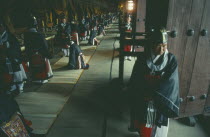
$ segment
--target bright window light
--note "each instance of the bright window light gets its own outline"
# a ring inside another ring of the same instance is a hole
[[[128,3],[128,8],[126,8],[130,11],[132,11],[134,9],[134,5],[133,1],[129,0]]]

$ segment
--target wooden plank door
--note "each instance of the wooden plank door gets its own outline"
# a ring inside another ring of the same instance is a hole
[[[196,66],[195,60],[196,60],[198,45],[199,38],[200,34],[200,29],[203,12],[205,4],[205,0],[193,0],[192,2],[190,18],[189,17],[189,22],[187,26],[187,30],[184,35],[188,35],[187,38],[182,67],[181,76],[180,78],[181,82],[180,86],[184,92],[184,95],[182,92],[183,98],[184,100],[187,105],[185,107],[183,112],[182,113],[183,116],[191,116],[196,114],[200,114],[202,113],[199,108],[196,107],[191,105],[189,105],[188,106],[189,102],[194,102],[193,104],[197,106],[198,106],[199,102],[195,101],[193,96],[197,96],[196,95],[196,93],[193,93],[192,88],[191,89],[192,84],[191,82],[196,78],[192,76],[193,74],[194,67]],[[189,33],[190,33],[190,30],[194,31],[194,33],[191,37]],[[195,94],[195,95],[191,95],[191,93]],[[193,111],[188,111],[190,110],[195,110]]]
[[[191,94],[196,94],[193,96],[201,96],[197,89],[195,93],[193,85],[199,81],[195,80],[198,79],[196,73],[199,68],[195,68],[199,63],[200,58],[204,58],[197,56],[198,52],[200,54],[204,53],[203,49],[199,52],[200,42],[200,31],[202,23],[204,16],[203,17],[206,1],[208,0],[167,0],[169,1],[164,0],[161,4],[160,1],[149,0],[147,3],[147,11],[146,29],[152,26],[164,26],[166,19],[167,24],[166,26],[167,30],[174,31],[178,32],[175,38],[170,37],[168,43],[169,51],[173,53],[177,57],[179,69],[180,87],[180,97],[184,100],[181,104],[180,111],[180,117],[191,116],[197,114],[201,114],[203,110],[199,104],[200,100],[190,101],[194,99]],[[168,8],[168,13],[166,18],[164,12],[165,12],[164,8]],[[159,20],[157,14],[161,15],[162,12],[164,14]],[[194,107],[198,105],[200,106],[200,107]],[[157,10],[161,8],[163,10]],[[202,103],[206,101],[201,101]],[[204,104],[201,105],[204,107]],[[206,92],[206,88],[204,91]],[[207,15],[207,10],[206,13]]]
[[[202,8],[199,10],[203,11],[203,14],[200,14],[201,18],[202,18],[202,22],[200,26],[199,30],[197,33],[199,34],[198,45],[196,51],[196,57],[194,63],[194,67],[192,75],[188,97],[189,97],[195,96],[195,100],[194,101],[190,101],[190,99],[187,100],[187,104],[185,110],[185,114],[187,115],[191,115],[202,114],[205,110],[205,113],[210,113],[209,106],[210,108],[209,97],[207,101],[205,97],[208,93],[210,82],[210,35],[208,34],[204,36],[202,30],[207,30],[209,33],[210,29],[210,1],[208,0],[194,0],[196,5],[195,6],[201,5],[198,7]],[[204,110],[204,108],[206,102],[206,109]]]
[[[208,79],[204,82],[208,85],[208,92],[206,102],[204,109],[204,115],[208,115],[209,117],[210,113],[210,17],[209,19],[210,15],[210,1],[208,0],[206,0],[204,13],[203,16],[202,24],[201,28],[202,32],[203,30],[207,30],[208,32],[207,36],[203,37],[200,37],[200,41],[199,42],[203,42],[205,44],[205,48],[207,49],[202,49],[206,51],[207,57],[205,57],[206,63],[205,62],[206,67],[205,71],[207,71],[207,75],[206,75]],[[202,43],[198,43],[200,44]]]
[[[180,107],[180,117],[186,116],[185,115],[185,110],[187,102],[187,95],[189,91],[192,72],[193,70],[194,63],[197,46],[198,37],[199,33],[198,33],[201,21],[202,7],[200,5],[199,1],[205,1],[203,0],[170,0],[169,5],[169,9],[167,25],[167,29],[171,31],[176,31],[177,33],[177,37],[173,38],[169,38],[168,47],[169,47],[169,51],[173,53],[176,57],[178,61],[179,70],[180,88],[180,96],[183,100]],[[187,36],[187,31],[190,29],[194,29],[195,33],[195,34],[191,36]]]

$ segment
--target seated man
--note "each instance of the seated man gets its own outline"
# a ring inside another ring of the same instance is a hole
[[[86,64],[85,61],[85,57],[82,52],[79,46],[80,45],[75,44],[72,40],[70,43],[70,52],[69,59],[68,68],[71,69],[87,69],[89,68],[89,64]]]
[[[96,42],[96,45],[99,45],[100,41],[98,39],[97,41],[97,37],[96,39],[98,29],[97,25],[97,21],[92,21],[91,26],[91,30],[90,37],[88,41],[88,45],[95,45]]]
[[[98,26],[98,35],[102,35],[105,36],[106,34],[104,28],[104,26],[101,22]]]
[[[80,23],[79,25],[80,35],[80,40],[86,40],[87,36],[87,30],[85,22],[85,21],[84,17],[83,19]]]
[[[74,40],[76,44],[79,45],[79,35],[78,35],[80,31],[78,24],[74,19],[72,22],[71,20],[71,30],[72,28],[71,33],[71,39],[73,42]]]
[[[5,93],[5,92],[10,88],[6,86],[1,84],[0,87],[0,137],[8,137],[17,136],[26,137],[33,136],[31,132],[32,132],[32,128],[30,127],[32,123],[24,118],[23,114],[22,114],[18,105],[14,98],[12,96]]]
[[[18,94],[23,92],[24,82],[27,78],[25,72],[21,63],[22,62],[21,55],[20,46],[18,41],[15,36],[11,33],[9,31],[6,26],[2,20],[0,20],[0,79],[1,79],[6,82],[4,83],[10,85],[10,87],[7,91],[8,94]],[[2,84],[1,81],[0,84]]]
[[[41,33],[37,32],[36,25],[37,25],[35,17],[31,17],[29,20],[28,29],[28,31],[24,33],[24,43],[26,48],[26,52],[28,56],[29,60],[29,68],[31,76],[32,81],[38,83],[47,83],[49,79],[53,77],[53,75],[51,67],[49,60],[52,57],[48,49],[48,45],[46,40],[45,39],[45,38]]]
[[[64,54],[64,56],[68,57],[69,55],[69,44],[71,32],[71,27],[69,23],[67,23],[66,18],[64,15],[62,18],[61,16],[61,22],[58,26],[58,30],[57,33],[56,38],[61,47]]]

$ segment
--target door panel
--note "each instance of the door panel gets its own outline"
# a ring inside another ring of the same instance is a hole
[[[169,51],[173,53],[176,57],[178,61],[179,70],[180,84],[180,97],[185,98],[188,92],[189,91],[185,88],[186,86],[181,83],[183,83],[182,72],[183,64],[185,55],[185,51],[187,44],[188,36],[186,35],[186,31],[187,31],[191,13],[192,1],[193,0],[170,0],[169,4],[169,8],[167,26],[167,30],[173,31],[174,29],[177,33],[177,37],[173,38],[169,37],[168,41],[168,45]],[[180,113],[183,114],[184,112],[185,107],[186,103],[186,100],[184,100],[181,104],[180,109]]]
[[[193,68],[196,66],[195,61],[196,56],[197,52],[199,38],[200,32],[200,28],[201,24],[202,16],[204,9],[205,0],[193,0],[191,11],[191,15],[190,18],[189,23],[187,26],[187,30],[185,34],[186,35],[190,29],[194,30],[194,35],[192,36],[188,36],[187,38],[185,51],[182,68],[180,80],[181,80],[181,82],[180,86],[181,86],[183,91],[185,91],[182,95],[183,98],[188,104],[189,100],[188,96],[192,96],[187,94],[191,92],[192,92],[190,86],[191,86],[191,82],[194,78],[192,76],[193,72]],[[187,105],[185,109],[185,111],[187,111],[195,108],[192,107],[194,106],[189,106]],[[199,106],[199,109],[201,104],[198,101],[196,106]],[[186,112],[182,112],[186,114],[183,115],[190,115],[190,113]],[[200,113],[200,111],[201,110],[197,109],[197,112]]]
[[[205,103],[208,103],[204,97],[203,95],[208,94],[209,87],[210,81],[210,36],[209,34],[205,36],[201,36],[201,31],[204,29],[210,31],[210,17],[209,19],[210,13],[210,1],[208,0],[204,0],[206,1],[202,1],[204,6],[204,8],[203,6],[204,11],[201,17],[202,17],[202,23],[199,32],[199,37],[197,50],[192,77],[190,88],[188,96],[191,97],[191,96],[195,96],[195,101],[190,101],[188,100],[185,114],[188,115],[202,114],[204,110]],[[201,4],[201,0],[197,0],[200,1],[196,4]],[[210,106],[210,104],[205,104],[208,106]]]
[[[207,74],[206,74],[208,78],[208,83],[206,80],[206,84],[208,84],[208,97],[207,97],[205,106],[204,111],[204,115],[210,115],[210,33],[209,35],[210,31],[210,17],[209,19],[210,15],[210,1],[208,0],[206,0],[205,7],[204,15],[203,18],[202,23],[201,30],[205,29],[209,32],[208,33],[206,37],[199,37],[203,39],[199,39],[201,40],[199,41],[204,43],[207,49],[206,51],[207,57],[206,59],[205,57],[206,62],[205,64],[207,68],[206,67]],[[202,43],[198,43],[200,44]]]

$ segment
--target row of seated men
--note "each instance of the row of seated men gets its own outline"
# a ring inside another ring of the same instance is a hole
[[[0,137],[15,136],[25,136],[36,137],[37,135],[31,132],[33,129],[31,128],[32,122],[25,119],[23,114],[22,114],[18,105],[14,98],[14,93],[19,93],[23,92],[24,81],[30,77],[31,80],[35,82],[44,83],[48,81],[53,75],[49,60],[52,56],[49,52],[47,42],[42,34],[38,32],[36,27],[37,23],[36,19],[34,17],[30,17],[26,32],[24,34],[24,42],[26,55],[24,57],[22,54],[20,45],[18,41],[14,35],[10,33],[7,27],[0,18],[0,107]],[[67,65],[69,69],[86,69],[90,66],[84,62],[84,56],[79,46],[76,41],[70,40],[72,41],[63,41],[63,43],[68,44],[70,48],[69,49],[70,52],[68,65]]]
[[[69,46],[68,45],[69,39],[75,41],[79,46],[79,40],[88,40],[88,45],[99,45],[100,41],[95,37],[98,35],[106,35],[104,28],[108,26],[108,24],[112,22],[112,16],[108,17],[110,18],[104,18],[106,17],[102,15],[100,16],[94,16],[91,18],[87,17],[83,17],[83,18],[79,24],[78,25],[75,21],[71,21],[71,23],[68,23],[66,17],[64,16],[61,17],[61,23],[58,25],[57,30],[56,41],[61,45],[65,56],[69,56],[69,49],[68,51]]]
[[[23,92],[24,84],[27,79],[30,79],[34,82],[42,83],[46,83],[53,75],[49,60],[53,56],[49,53],[47,41],[42,33],[37,32],[37,22],[35,18],[31,16],[28,20],[27,30],[24,34],[24,42],[26,55],[23,56],[20,45],[17,39],[9,30],[1,18],[0,21],[0,107],[0,137],[15,136],[29,136],[34,137],[37,135],[31,132],[33,129],[31,127],[32,121],[26,120],[21,112],[19,107],[17,103],[14,98],[14,96],[22,92]],[[90,66],[84,62],[84,55],[79,47],[74,41],[70,41],[70,50],[71,52],[68,64],[68,69],[86,69]]]
[[[14,35],[10,33],[6,26],[2,20],[0,20],[0,84],[3,91],[8,94],[12,94],[16,95],[23,92],[24,84],[26,80],[30,80],[30,81],[43,84],[43,83],[47,83],[49,79],[53,77],[53,73],[51,67],[49,59],[53,58],[48,49],[48,44],[44,37],[41,33],[37,31],[37,22],[35,17],[29,16],[27,30],[24,34],[25,55],[22,54],[20,45],[18,41]],[[70,48],[67,50],[70,50],[70,53],[68,65],[67,65],[69,69],[86,69],[90,66],[85,63],[84,56],[81,50],[77,44],[73,41],[69,42]]]

